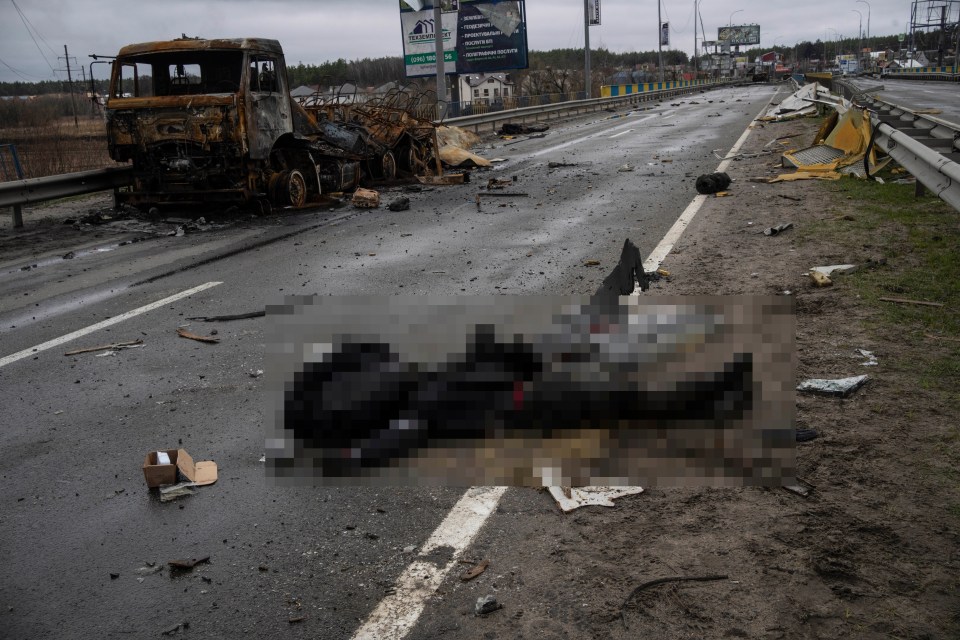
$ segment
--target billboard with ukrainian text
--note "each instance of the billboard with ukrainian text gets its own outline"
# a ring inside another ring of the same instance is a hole
[[[760,43],[760,26],[755,23],[750,25],[741,25],[722,27],[718,28],[718,40],[726,43],[730,45],[756,45]]]
[[[446,74],[469,74],[528,68],[528,55],[524,0],[441,0],[441,25],[435,25],[433,0],[400,0],[400,10],[406,75],[410,77],[431,76],[436,74],[436,38],[441,36],[443,43]]]

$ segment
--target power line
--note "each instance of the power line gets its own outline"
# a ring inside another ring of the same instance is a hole
[[[14,0],[11,0],[16,8],[20,12],[22,16],[40,39],[47,47],[53,55],[57,55],[57,53],[49,43],[45,39],[39,31],[25,15],[21,12],[19,8],[16,4]]]
[[[10,0],[19,14],[24,26],[41,56],[47,64],[54,76],[59,80],[56,69],[50,64],[39,45],[30,28],[29,22],[14,0]]]
[[[2,59],[0,59],[0,63],[26,82],[31,82],[33,81],[24,76],[26,75],[38,79],[44,79],[39,76],[34,76],[31,74],[27,74],[16,69],[7,63]]]

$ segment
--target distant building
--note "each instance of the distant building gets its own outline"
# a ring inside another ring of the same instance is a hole
[[[462,75],[458,77],[460,93],[460,101],[465,102],[498,102],[515,96],[515,85],[510,80],[508,75],[503,73],[494,73],[492,74],[478,74]]]

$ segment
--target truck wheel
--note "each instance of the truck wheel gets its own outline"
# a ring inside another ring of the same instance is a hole
[[[383,179],[389,181],[395,180],[397,176],[397,162],[392,152],[388,151],[383,156],[381,160],[381,168]]]
[[[307,195],[307,189],[305,180],[302,174],[296,170],[290,170],[281,172],[273,175],[270,180],[270,191],[271,197],[275,202],[281,206],[301,207],[305,204]]]

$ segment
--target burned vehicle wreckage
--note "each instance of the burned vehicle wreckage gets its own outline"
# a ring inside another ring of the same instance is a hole
[[[291,98],[282,47],[276,40],[250,38],[206,40],[185,37],[177,40],[130,45],[121,49],[114,63],[106,109],[109,152],[114,161],[132,162],[134,178],[132,188],[118,192],[118,202],[141,206],[168,203],[198,203],[251,204],[266,213],[273,206],[302,206],[326,193],[352,190],[362,183],[373,183],[426,173],[435,167],[436,132],[432,121],[416,116],[424,95],[413,97],[403,92],[349,109],[333,109],[317,104],[309,112]]]

